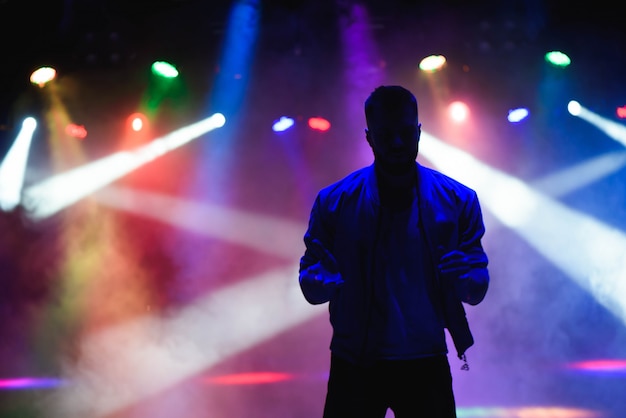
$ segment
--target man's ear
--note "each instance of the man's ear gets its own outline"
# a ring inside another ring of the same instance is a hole
[[[368,143],[371,147],[373,146],[371,136],[369,131],[366,127],[365,132],[366,139]]]
[[[417,128],[417,141],[419,142],[421,135],[421,123],[418,123]]]

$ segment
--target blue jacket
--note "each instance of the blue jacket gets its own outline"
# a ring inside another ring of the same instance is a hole
[[[374,164],[353,173],[320,191],[314,203],[304,241],[307,248],[300,261],[300,272],[320,261],[311,247],[311,242],[316,239],[335,256],[339,272],[345,283],[331,294],[324,294],[318,284],[300,281],[302,292],[309,303],[318,304],[329,301],[329,311],[333,334],[330,349],[359,362],[367,336],[367,316],[371,299],[368,293],[372,280],[371,261],[374,256],[377,224],[380,207]],[[474,342],[462,302],[475,305],[483,300],[489,285],[488,260],[481,243],[485,230],[478,198],[473,190],[446,175],[416,163],[418,183],[419,218],[429,252],[426,258],[431,260],[435,275],[430,282],[429,293],[443,324],[448,329],[460,359]],[[460,301],[454,283],[446,283],[437,272],[440,257],[451,250],[461,250],[469,256],[471,268],[470,278],[464,291],[467,299]]]

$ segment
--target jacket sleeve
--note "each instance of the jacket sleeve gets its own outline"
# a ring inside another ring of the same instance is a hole
[[[312,280],[303,274],[305,270],[321,261],[318,255],[311,249],[313,240],[318,240],[326,249],[332,249],[333,235],[326,219],[326,210],[322,204],[322,196],[318,194],[310,214],[308,228],[304,236],[304,242],[306,247],[304,255],[300,258],[299,275],[299,281],[301,289],[306,300],[312,304],[320,304],[329,301],[331,296],[331,291],[323,286],[319,281]]]
[[[485,229],[480,204],[476,194],[473,190],[463,209],[460,221],[460,250],[466,253],[470,261],[471,270],[468,274],[467,289],[467,298],[463,301],[471,305],[476,305],[483,300],[487,292],[490,280],[489,273],[487,268],[488,262],[488,258],[482,246],[482,239],[485,233]]]

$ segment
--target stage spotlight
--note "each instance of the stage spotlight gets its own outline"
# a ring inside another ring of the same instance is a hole
[[[329,130],[331,125],[329,121],[326,119],[319,117],[313,117],[308,119],[308,125],[311,129],[320,131],[324,132]]]
[[[445,66],[446,62],[446,58],[442,55],[431,55],[422,59],[419,65],[419,69],[426,72],[435,72],[441,70]]]
[[[514,123],[520,122],[521,121],[528,117],[529,113],[528,109],[524,108],[519,108],[515,109],[509,110],[507,118],[509,122]]]
[[[618,107],[616,110],[616,114],[618,118],[622,119],[626,118],[626,105],[624,106]]]
[[[595,126],[608,136],[625,146],[626,146],[626,126],[623,125],[603,117],[595,113],[584,107],[575,101],[570,101],[568,104],[568,111],[574,116],[579,117]]]
[[[545,60],[549,63],[555,66],[560,67],[566,67],[571,64],[570,58],[564,53],[560,51],[552,51],[545,54]]]
[[[96,161],[47,179],[26,189],[23,194],[23,204],[30,218],[34,220],[39,220],[48,217],[69,206],[136,169],[174,149],[179,147],[208,132],[221,127],[225,124],[225,117],[219,112],[206,119],[179,129],[133,150],[118,152]]]
[[[36,129],[37,123],[34,118],[28,117],[23,121],[21,129],[13,144],[7,153],[0,167],[0,209],[4,211],[9,211],[15,208],[19,204],[28,155],[34,130]]]
[[[146,116],[141,113],[137,112],[128,116],[127,121],[128,126],[132,131],[137,132],[142,131],[148,124],[148,120]]]
[[[78,139],[82,139],[86,138],[87,134],[87,131],[83,125],[79,125],[72,123],[71,123],[66,126],[65,130],[66,134],[70,136]]]
[[[574,116],[578,116],[580,114],[581,110],[581,106],[578,101],[571,100],[568,104],[567,108],[570,114]]]
[[[449,115],[452,120],[457,123],[461,123],[465,121],[469,116],[469,107],[464,103],[460,101],[454,101],[449,105],[448,110]]]
[[[282,116],[279,120],[275,121],[271,129],[275,132],[281,132],[286,130],[292,127],[295,123],[294,119],[284,116]]]
[[[42,88],[46,84],[56,78],[56,69],[49,67],[40,67],[31,74],[30,79],[31,83],[36,85]]]
[[[152,73],[160,77],[167,78],[176,78],[179,74],[179,73],[175,66],[167,62],[163,61],[157,61],[152,64],[151,69]]]

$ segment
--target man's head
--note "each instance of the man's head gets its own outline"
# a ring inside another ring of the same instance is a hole
[[[367,123],[366,136],[368,142],[372,148],[376,162],[384,169],[391,172],[403,172],[413,167],[418,151],[418,145],[421,132],[421,126],[418,121],[418,109],[416,97],[408,90],[400,86],[380,86],[373,91],[365,102],[365,114]]]

